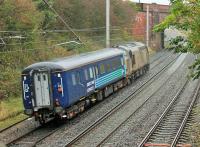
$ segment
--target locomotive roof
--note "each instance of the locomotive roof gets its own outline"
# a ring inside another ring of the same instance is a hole
[[[146,45],[140,42],[128,42],[120,44],[119,44],[114,47],[116,47],[121,49],[124,50],[130,51],[131,49],[132,52],[136,52],[142,49],[146,49]]]
[[[145,46],[146,45],[140,42],[129,42],[131,43],[120,44],[118,45],[119,49],[120,47],[128,50],[137,51],[141,49],[144,49]]]
[[[99,61],[104,59],[111,58],[120,55],[124,54],[122,53],[124,52],[116,48],[106,48],[108,49],[104,49],[87,53],[82,54],[78,55],[70,56],[62,58],[56,59],[49,61],[43,62],[39,62],[31,65],[24,69],[23,73],[25,74],[33,69],[45,69],[47,68],[55,71],[58,70],[58,71],[62,70],[68,70],[76,68],[82,66]]]

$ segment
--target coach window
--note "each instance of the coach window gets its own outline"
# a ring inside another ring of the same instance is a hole
[[[95,65],[94,68],[95,75],[98,76],[99,74],[99,70],[98,65]]]
[[[121,64],[119,59],[115,59],[114,62],[114,68],[116,69],[120,67],[120,63]]]
[[[99,75],[99,71],[98,66],[95,66],[95,71],[96,75]]]
[[[112,69],[115,70],[116,68],[116,61],[114,60],[110,63],[112,63]]]
[[[80,72],[77,72],[76,75],[76,83],[81,83],[80,78]]]
[[[89,79],[88,75],[88,71],[89,70],[85,69],[84,70],[85,79],[88,80]]]
[[[122,62],[121,64],[121,59],[116,61],[119,61],[117,63],[119,64],[117,64],[119,69],[120,66],[121,68]]]
[[[75,73],[72,73],[72,85],[75,86],[76,84],[76,77]]]
[[[93,78],[93,72],[91,67],[90,66],[89,71],[90,78]]]
[[[105,73],[105,68],[104,64],[100,64],[100,72],[101,74]]]
[[[109,72],[111,71],[111,67],[110,63],[107,63],[106,69],[108,73]]]

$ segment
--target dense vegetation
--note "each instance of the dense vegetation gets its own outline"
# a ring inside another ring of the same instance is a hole
[[[200,54],[200,16],[200,1],[198,0],[170,0],[171,4],[170,14],[162,23],[155,27],[155,31],[162,31],[165,29],[170,27],[175,28],[181,31],[186,35],[184,36],[179,36],[171,41],[171,44],[173,44],[173,50],[174,48],[176,52],[191,52],[196,54]],[[191,75],[194,79],[199,78],[200,74],[200,59],[199,57],[191,67],[190,67],[193,71],[192,75]]]
[[[77,39],[66,27],[42,0],[0,0],[0,86],[0,98],[16,97],[20,97],[20,74],[22,69],[26,66],[35,62],[46,60],[53,58],[65,56],[86,51],[98,49],[104,47],[105,35],[105,0],[48,0],[49,3],[59,14],[67,22],[70,27],[74,29],[81,39],[84,44],[65,44],[66,42],[73,41],[78,41]],[[111,24],[115,30],[112,30],[111,38],[113,39],[113,42],[117,40],[129,39],[129,32],[128,28],[130,28],[134,19],[135,10],[136,8],[134,4],[127,1],[115,0],[111,0]],[[59,45],[63,43],[65,45]]]

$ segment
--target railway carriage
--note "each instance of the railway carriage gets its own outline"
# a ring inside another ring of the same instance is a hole
[[[33,116],[37,119],[42,123],[45,123],[46,119],[53,117],[58,116],[62,118],[64,117],[71,118],[78,113],[83,111],[87,106],[96,101],[108,96],[119,88],[123,87],[123,83],[126,76],[126,67],[124,63],[124,57],[123,51],[115,48],[109,48],[111,49],[106,49],[76,56],[45,62],[36,63],[24,69],[22,73],[23,99],[24,100],[25,114]]]

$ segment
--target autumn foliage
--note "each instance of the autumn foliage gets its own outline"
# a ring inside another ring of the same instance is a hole
[[[0,98],[17,97],[21,95],[20,74],[23,68],[35,62],[47,60],[54,58],[66,56],[76,53],[78,53],[97,49],[104,47],[105,31],[105,0],[48,0],[48,2],[68,24],[72,29],[88,29],[89,31],[76,32],[80,37],[85,43],[85,44],[81,46],[73,45],[57,46],[57,44],[70,41],[74,41],[76,38],[71,32],[62,32],[58,33],[53,30],[68,30],[65,26],[42,0],[0,0],[0,86]],[[136,9],[135,5],[129,1],[115,0],[111,0],[111,26],[117,26],[121,28],[132,26]],[[114,36],[122,39],[127,36],[127,32],[123,30],[124,31],[112,32],[112,37]],[[96,29],[91,31],[91,28],[98,28]]]

